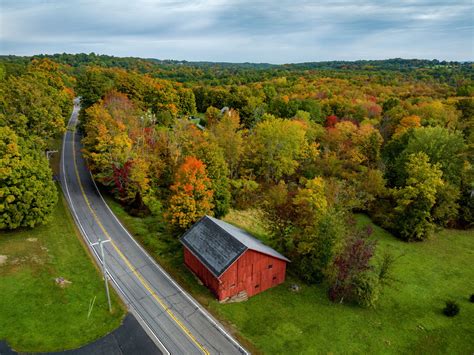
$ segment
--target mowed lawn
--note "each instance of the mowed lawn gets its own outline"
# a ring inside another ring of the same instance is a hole
[[[199,285],[189,271],[183,266],[181,248],[163,230],[161,222],[149,217],[143,219],[130,216],[115,202],[108,198],[108,203],[132,233],[171,274],[220,320],[234,328],[235,333],[251,350],[268,354],[356,353],[361,354],[399,353],[422,354],[472,354],[474,350],[474,303],[469,303],[469,297],[474,291],[474,231],[441,230],[430,240],[420,243],[404,243],[379,227],[374,227],[374,236],[378,241],[378,256],[386,249],[398,257],[393,271],[398,281],[391,287],[386,289],[375,309],[366,309],[355,306],[331,303],[326,295],[327,285],[308,286],[289,274],[285,284],[259,294],[246,302],[223,305],[218,303],[204,287]],[[265,230],[255,211],[233,211],[224,219],[252,232],[261,239],[266,240]],[[457,300],[461,308],[460,315],[449,319],[441,313],[447,299]],[[371,223],[368,217],[361,215],[356,217],[360,226]],[[301,291],[296,293],[288,289],[293,282],[301,286]]]
[[[65,201],[61,197],[55,209],[52,222],[34,229],[0,233],[0,340],[7,340],[10,346],[19,351],[52,351],[77,348],[105,335],[120,325],[125,310],[116,294],[112,292],[113,314],[109,313],[106,300],[103,281],[91,258],[87,253],[76,232],[72,218],[65,206]],[[59,276],[71,282],[61,288],[55,281]],[[89,303],[97,297],[89,319],[88,317]]]

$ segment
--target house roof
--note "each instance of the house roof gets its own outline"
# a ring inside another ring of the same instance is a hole
[[[209,216],[205,216],[197,222],[182,236],[181,241],[211,272],[214,276],[219,277],[227,270],[230,265],[242,255],[245,251],[249,249],[289,262],[287,258],[255,238],[245,231],[221,220]]]

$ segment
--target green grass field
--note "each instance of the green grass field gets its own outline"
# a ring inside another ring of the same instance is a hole
[[[170,241],[159,221],[149,217],[143,219],[131,217],[116,203],[109,199],[108,203],[133,234],[170,273],[204,305],[222,321],[230,326],[251,350],[257,350],[269,354],[285,353],[302,354],[327,353],[366,353],[457,354],[472,354],[474,350],[474,304],[467,299],[474,291],[474,235],[473,231],[442,230],[430,240],[420,243],[404,243],[379,227],[375,227],[374,236],[378,241],[378,253],[388,250],[398,257],[394,270],[397,282],[385,291],[375,309],[365,309],[355,306],[331,303],[326,294],[327,286],[319,285],[307,286],[290,274],[285,284],[258,295],[243,303],[222,305],[215,301],[208,291],[197,283],[191,274],[182,264],[182,254],[178,245]],[[255,211],[233,211],[225,219],[250,231],[265,240],[265,231]],[[449,319],[441,313],[447,299],[457,300],[461,308],[460,315]],[[371,223],[368,217],[360,215],[356,217],[360,226]],[[295,293],[288,289],[293,282],[301,285],[301,292]]]
[[[72,218],[65,206],[65,202],[60,195],[60,200],[55,209],[52,223],[29,230],[6,232],[0,232],[0,269],[0,339],[5,340],[17,351],[54,351],[79,347],[103,336],[119,326],[125,313],[125,309],[115,292],[112,293],[113,313],[109,314],[102,278],[76,232]],[[54,280],[58,277],[62,277],[71,282],[62,288]],[[96,301],[89,319],[87,318],[90,302],[96,296]]]

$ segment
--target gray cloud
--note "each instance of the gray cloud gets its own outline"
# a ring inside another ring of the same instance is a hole
[[[92,52],[124,56],[134,56],[193,60],[270,62],[277,63],[342,59],[376,59],[397,57],[446,59],[451,60],[474,60],[473,26],[474,6],[471,0],[436,1],[420,0],[390,1],[351,1],[343,0],[301,1],[281,0],[277,1],[255,0],[228,1],[222,0],[165,0],[161,1],[143,0],[132,1],[118,0],[101,1],[81,0],[0,0],[0,53],[18,55],[65,52]]]

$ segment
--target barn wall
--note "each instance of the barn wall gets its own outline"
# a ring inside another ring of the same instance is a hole
[[[270,288],[284,282],[286,270],[286,262],[282,260],[252,250],[248,250],[221,275],[218,279],[184,246],[184,260],[185,264],[216,296],[220,300],[222,300],[235,295],[242,291],[246,291],[249,297],[253,296]]]
[[[219,298],[219,281],[200,261],[184,246],[184,260],[185,264],[203,283],[205,285]]]
[[[257,294],[269,288],[284,282],[286,270],[286,262],[282,260],[252,250],[248,250],[220,277],[221,283],[219,290],[219,299],[224,299],[245,290],[249,297]]]

